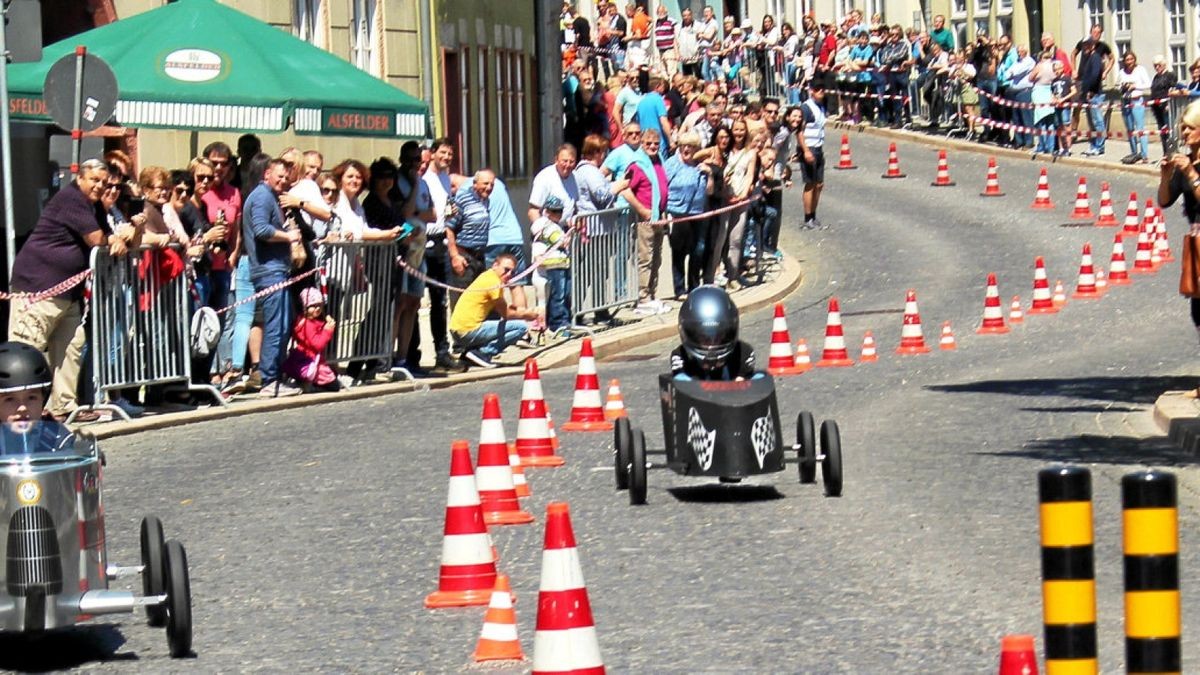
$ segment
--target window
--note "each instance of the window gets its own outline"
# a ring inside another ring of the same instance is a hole
[[[1012,17],[1010,16],[997,17],[997,35],[1005,35],[1012,36]]]
[[[1185,0],[1167,0],[1167,8],[1170,36],[1182,36],[1186,33],[1185,22]]]
[[[974,20],[975,35],[977,35],[982,31],[983,34],[991,36],[991,33],[988,19],[984,18],[978,18]]]
[[[300,39],[313,44],[318,44],[318,32],[317,28],[319,12],[322,0],[293,0],[293,19],[292,24],[293,34]]]
[[[1174,45],[1170,47],[1170,65],[1179,82],[1185,82],[1189,80],[1190,76],[1188,72],[1188,64],[1186,56],[1186,45]]]
[[[491,150],[488,142],[489,120],[490,111],[489,106],[492,95],[489,89],[489,71],[487,67],[487,60],[488,50],[482,47],[477,49],[477,71],[479,75],[478,90],[480,94],[478,104],[479,138],[479,166],[484,167],[492,164]]]
[[[513,78],[512,83],[513,117],[516,134],[516,148],[515,175],[522,175],[526,173],[525,153],[526,147],[525,139],[527,126],[526,115],[525,66],[525,58],[523,54],[514,52],[510,55]]]
[[[991,0],[975,0],[975,14],[989,14],[991,7]]]
[[[1085,36],[1093,25],[1099,25],[1103,28],[1107,29],[1106,13],[1104,9],[1103,0],[1085,0],[1085,4],[1087,21],[1087,25],[1083,27],[1083,32]]]
[[[382,38],[381,33],[382,27],[377,25],[376,4],[373,0],[353,0],[352,8],[353,12],[351,31],[351,60],[357,67],[378,77],[382,77],[384,73],[380,55],[379,44]]]
[[[854,0],[838,0],[838,6],[839,8],[838,15],[842,17],[847,16],[854,8]],[[869,15],[867,18],[869,21]]]
[[[496,98],[497,102],[497,123],[499,158],[500,171],[506,175],[514,174],[512,139],[513,131],[510,104],[510,63],[508,51],[497,50],[495,61]]]
[[[1128,39],[1119,39],[1114,41],[1115,53],[1115,58],[1119,59],[1127,52],[1131,50],[1131,41]]]
[[[459,99],[459,120],[461,120],[461,144],[458,155],[464,174],[471,160],[471,136],[470,132],[471,122],[470,114],[471,108],[471,93],[474,89],[471,84],[470,73],[470,62],[469,47],[463,46],[459,60],[459,80],[461,88]]]
[[[956,16],[965,15],[967,11],[967,7],[966,0],[953,0],[952,5],[952,14]]]
[[[1013,8],[1013,4],[1012,0],[998,0],[998,13],[1011,13]]]
[[[1114,32],[1119,33],[1131,31],[1131,15],[1130,0],[1111,0],[1114,23]]]
[[[961,46],[970,44],[967,33],[967,26],[966,22],[959,21],[951,23],[951,28],[956,38],[956,44]]]
[[[883,4],[883,0],[865,0],[864,10],[864,17],[869,24],[872,17],[877,13],[882,15],[884,9]]]

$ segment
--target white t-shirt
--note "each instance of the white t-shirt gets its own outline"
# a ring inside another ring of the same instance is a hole
[[[315,180],[305,178],[300,180],[287,193],[303,201],[323,205],[327,205],[321,193],[320,187]],[[300,209],[303,220],[312,227],[318,238],[324,238],[328,223],[319,219],[314,219],[305,209]]]
[[[438,235],[444,233],[445,229],[444,217],[447,201],[450,196],[450,178],[448,174],[438,173],[431,165],[422,177],[431,199],[436,219],[434,223],[426,223],[426,232],[430,235]]]
[[[343,191],[339,193],[338,201],[334,208],[334,212],[339,218],[341,232],[351,234],[354,240],[362,240],[364,232],[369,228],[366,222],[364,210],[359,199],[354,199],[352,204]]]
[[[533,179],[529,201],[530,205],[540,209],[547,198],[552,195],[558,197],[564,204],[563,218],[567,222],[574,215],[575,205],[579,195],[578,187],[573,172],[564,179],[558,174],[556,165],[551,164],[540,171]]]

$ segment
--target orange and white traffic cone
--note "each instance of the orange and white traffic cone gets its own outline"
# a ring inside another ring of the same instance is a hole
[[[833,168],[837,170],[854,170],[858,168],[852,161],[850,143],[848,134],[842,134],[839,163]]]
[[[805,339],[799,339],[796,346],[795,355],[795,367],[801,372],[807,372],[812,368],[812,364],[809,350]]]
[[[1076,289],[1071,298],[1078,299],[1095,299],[1101,297],[1096,284],[1096,279],[1091,250],[1090,243],[1085,243],[1082,248],[1081,263]]]
[[[1158,241],[1162,243],[1160,253],[1163,263],[1170,263],[1176,261],[1169,244],[1169,237],[1166,230],[1165,219],[1160,211],[1158,222]]]
[[[546,413],[546,420],[550,438],[551,446],[556,454],[560,449],[560,442],[555,430],[552,413],[547,406]]]
[[[1035,199],[1030,207],[1035,210],[1049,210],[1055,208],[1051,200],[1047,169],[1044,166],[1041,170],[1036,189],[1035,195]]]
[[[872,332],[868,330],[864,334],[860,356],[860,363],[873,362],[878,360],[876,344]]]
[[[545,403],[536,360],[531,358],[526,360],[526,367],[515,443],[514,447],[520,458],[521,464],[526,467],[556,467],[565,465],[565,460],[556,454],[549,427],[549,413]]]
[[[1127,269],[1123,246],[1123,233],[1117,233],[1114,238],[1108,277],[1108,283],[1113,286],[1122,285],[1128,285],[1132,283]]]
[[[535,675],[560,675],[565,673],[595,675],[604,674],[604,668],[567,504],[563,502],[553,502],[547,505],[546,525],[542,563],[532,671]]]
[[[1067,301],[1064,287],[1061,280],[1056,280],[1056,283],[1052,297],[1052,302],[1056,308],[1064,307]]]
[[[585,337],[582,342],[579,358],[574,397],[570,418],[562,427],[566,431],[611,431],[613,427],[612,423],[605,419],[600,394],[599,381],[595,366],[595,361],[591,338]]]
[[[930,184],[935,187],[954,186],[957,184],[951,180],[949,172],[947,151],[943,149],[938,151],[938,159],[937,170],[935,180]]]
[[[1096,266],[1095,271],[1096,289],[1100,295],[1104,295],[1107,292],[1108,288],[1106,276],[1102,266]]]
[[[828,306],[827,323],[824,344],[821,359],[817,362],[816,367],[845,367],[854,365],[854,361],[850,358],[846,347],[841,319],[839,300],[835,297],[831,297]]]
[[[1131,271],[1135,274],[1148,274],[1156,271],[1152,262],[1152,244],[1149,238],[1148,228],[1143,222],[1143,226],[1138,235],[1137,245],[1133,267]]]
[[[627,414],[620,388],[619,380],[614,378],[610,382],[605,405],[605,415],[606,419],[613,420],[620,418],[627,417]]]
[[[795,366],[795,358],[793,353],[785,316],[784,308],[782,303],[775,304],[767,372],[773,375],[795,375],[800,373]]]
[[[1005,323],[1002,310],[997,281],[995,273],[989,273],[987,279],[987,287],[985,293],[985,301],[982,325],[977,329],[976,334],[1002,334],[1010,332],[1010,328]],[[1017,307],[1019,308],[1019,301]]]
[[[1002,197],[1006,194],[1001,191],[999,183],[997,162],[994,156],[988,157],[988,165],[985,186],[985,190],[979,195],[985,197]]]
[[[1090,200],[1087,187],[1086,177],[1080,175],[1077,188],[1077,194],[1073,211],[1070,215],[1071,220],[1092,220],[1096,217],[1090,209]]]
[[[452,442],[450,474],[438,590],[428,596],[425,601],[426,608],[439,608],[484,605],[488,603],[496,578],[495,552],[486,526],[471,462],[469,444],[464,439]]]
[[[1023,323],[1024,319],[1024,315],[1019,295],[1014,295],[1010,306],[1009,321],[1010,324],[1016,324]]]
[[[1056,313],[1060,310],[1053,302],[1046,274],[1043,257],[1039,256],[1035,258],[1035,269],[1033,297],[1032,304],[1028,312],[1030,314],[1045,314]]]
[[[525,472],[520,457],[515,448],[515,444],[508,446],[508,455],[513,477],[514,490],[519,498],[528,497],[532,495],[531,489],[526,478]]]
[[[1139,228],[1139,233],[1143,228],[1149,233],[1157,215],[1157,208],[1154,199],[1148,199],[1144,207],[1142,219]]]
[[[939,342],[940,349],[944,351],[957,350],[957,345],[950,321],[945,321],[943,325]]]
[[[1101,185],[1099,216],[1095,223],[1096,227],[1114,227],[1119,225],[1113,208],[1109,183],[1104,180]]]
[[[901,179],[906,178],[906,174],[900,172],[896,143],[890,143],[889,150],[887,169],[881,178],[888,179]]]
[[[498,573],[496,581],[484,619],[483,627],[473,657],[475,662],[498,661],[504,660],[521,661],[525,659],[517,633],[517,626],[508,575]]]
[[[920,317],[916,299],[915,290],[907,290],[900,345],[896,350],[896,354],[909,355],[922,354],[931,352],[924,341]]]
[[[475,477],[485,521],[489,525],[508,525],[527,524],[534,521],[533,515],[521,509],[516,494],[500,408],[499,397],[492,392],[484,396],[481,426]]]
[[[1123,237],[1135,237],[1140,229],[1139,206],[1139,199],[1136,192],[1131,192],[1126,214],[1121,233]]]
[[[999,675],[1038,675],[1038,664],[1034,649],[1034,637],[1030,635],[1005,635],[1002,640],[999,670]]]

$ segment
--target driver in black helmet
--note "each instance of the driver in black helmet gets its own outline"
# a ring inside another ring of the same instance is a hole
[[[755,352],[749,344],[739,340],[739,316],[737,308],[724,290],[714,285],[705,285],[692,290],[679,310],[679,329],[681,345],[671,353],[671,369],[674,376],[702,380],[726,380],[749,379],[755,375]]]
[[[67,428],[45,413],[44,406],[50,392],[53,374],[43,354],[32,346],[19,342],[0,343],[0,452],[9,455],[56,450],[73,437]]]

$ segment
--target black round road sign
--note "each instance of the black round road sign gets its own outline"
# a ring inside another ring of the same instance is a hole
[[[80,98],[80,130],[92,131],[104,125],[113,116],[119,93],[116,78],[108,64],[99,57],[87,52],[82,59],[82,94]],[[44,99],[47,111],[54,122],[64,130],[71,131],[75,123],[76,69],[77,55],[73,53],[64,56],[54,63],[47,74],[44,86]]]

